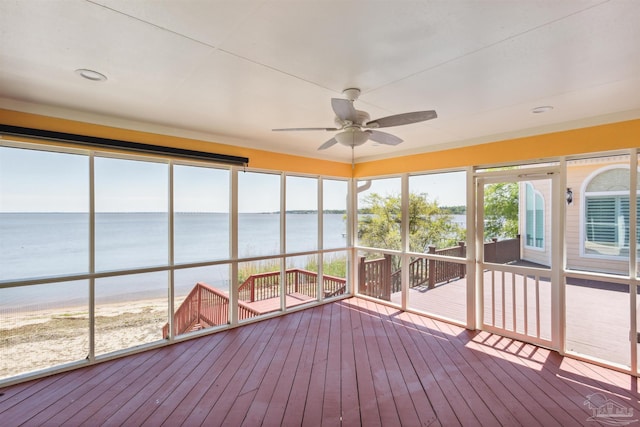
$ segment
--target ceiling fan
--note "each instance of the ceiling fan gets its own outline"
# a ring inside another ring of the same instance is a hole
[[[331,99],[332,108],[336,115],[335,121],[336,127],[300,128],[289,128],[271,129],[275,131],[340,131],[335,136],[319,146],[318,150],[324,150],[338,143],[352,148],[362,145],[369,139],[380,144],[396,146],[404,140],[396,136],[376,129],[410,124],[437,118],[437,112],[433,110],[403,113],[372,120],[367,112],[354,109],[353,102],[357,100],[360,94],[360,90],[356,88],[350,88],[343,91],[346,99],[336,98]]]

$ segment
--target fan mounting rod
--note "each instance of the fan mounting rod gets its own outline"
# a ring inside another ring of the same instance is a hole
[[[343,90],[343,92],[342,92],[349,101],[356,101],[359,97],[360,93],[360,89],[356,88],[348,88]]]

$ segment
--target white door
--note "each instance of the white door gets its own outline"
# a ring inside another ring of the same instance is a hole
[[[476,281],[478,288],[479,311],[478,320],[484,330],[551,348],[559,349],[559,321],[558,292],[560,276],[558,272],[560,267],[556,256],[559,246],[558,220],[559,216],[557,187],[558,173],[554,171],[528,172],[520,169],[487,174],[476,178],[477,188],[477,272]]]

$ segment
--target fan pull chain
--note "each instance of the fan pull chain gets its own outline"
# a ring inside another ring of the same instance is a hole
[[[352,150],[352,170],[356,169],[355,168],[354,155],[354,147],[353,145],[351,146]]]

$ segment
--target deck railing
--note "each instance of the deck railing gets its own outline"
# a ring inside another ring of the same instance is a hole
[[[346,291],[346,279],[338,277],[326,275],[323,275],[323,287],[324,297],[328,298],[344,294]]]
[[[366,257],[361,257],[359,264],[359,292],[365,295],[371,296],[379,299],[390,300],[392,281],[392,266],[391,255],[385,254],[383,258],[367,260]]]
[[[385,300],[390,300],[391,294],[401,291],[401,269],[393,271],[391,255],[386,255],[382,258],[368,260],[364,257],[360,257],[359,268],[359,293]],[[436,259],[418,258],[409,264],[409,288],[427,284],[429,289],[433,288],[438,284],[448,282],[454,279],[464,278],[466,271],[466,264]],[[485,262],[506,263],[520,260],[520,235],[515,238],[499,241],[495,239],[484,244]],[[429,246],[428,253],[433,254],[465,258],[466,254],[465,242],[460,241],[455,247],[438,249],[434,246]]]
[[[466,265],[449,261],[448,261],[429,259],[429,270],[434,272],[434,275],[429,275],[428,284],[428,288],[433,288],[437,284],[447,282],[454,279],[464,278],[466,271]],[[466,251],[465,242],[458,242],[458,246],[437,250],[432,246],[429,247],[429,253],[433,253],[446,256],[451,256],[463,258],[466,256]]]
[[[239,299],[246,302],[253,302],[278,297],[280,294],[280,271],[276,271],[254,274],[245,280],[238,289],[239,295]],[[285,271],[286,281],[285,293],[299,293],[313,298],[317,298],[317,290],[318,274],[315,272],[297,268],[292,268]],[[339,295],[345,292],[346,288],[346,279],[325,275],[323,276],[325,297]]]
[[[520,234],[515,237],[517,238],[501,240],[494,238],[489,242],[484,242],[484,262],[503,264],[520,260]]]
[[[228,294],[199,281],[186,297],[174,314],[174,335],[204,328],[229,323],[229,298]],[[250,306],[250,303],[280,296],[280,271],[255,274],[250,277],[239,287],[238,318],[242,320],[262,314]],[[294,268],[286,271],[286,292],[303,294],[313,298],[317,298],[317,288],[318,276],[316,272]],[[323,275],[324,297],[328,298],[346,293],[346,279],[332,276]],[[167,323],[163,328],[163,339],[168,336],[169,326]]]
[[[229,320],[229,298],[227,294],[204,283],[198,282],[190,292],[176,311],[174,317],[174,335],[218,325],[227,324]],[[238,314],[238,318],[242,320],[261,314],[241,301],[240,300]],[[168,322],[163,328],[163,339],[168,336],[169,327]]]

